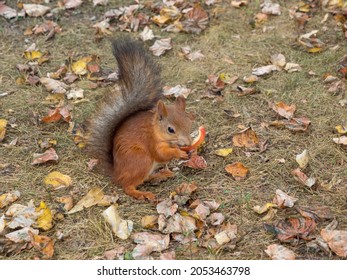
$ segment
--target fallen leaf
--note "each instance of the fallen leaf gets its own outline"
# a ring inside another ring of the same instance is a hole
[[[165,250],[168,248],[170,240],[170,236],[168,233],[167,235],[157,234],[146,232],[138,232],[133,235],[134,242],[138,244],[134,249],[132,253],[132,256],[136,259],[146,259],[149,255],[150,253],[155,252],[160,252]]]
[[[294,204],[298,199],[288,195],[279,189],[278,190],[277,188],[275,197],[273,199],[273,203],[277,205],[278,207],[283,208],[290,208],[294,206]]]
[[[185,18],[181,23],[183,31],[187,32],[188,33],[199,34],[205,29],[206,29],[209,19],[208,13],[198,4],[196,4],[189,12],[185,14]]]
[[[5,220],[5,215],[2,215],[0,218],[0,236],[2,236],[4,232],[5,228],[7,224]]]
[[[50,9],[51,8],[43,5],[37,4],[23,4],[23,9],[25,10],[26,14],[32,17],[39,17],[45,15]]]
[[[323,239],[329,246],[332,251],[337,255],[341,257],[347,257],[347,231],[337,230],[322,229],[320,233],[320,234]]]
[[[181,17],[181,13],[179,9],[175,6],[171,5],[173,6],[164,6],[160,11],[160,15],[156,16],[153,17],[152,20],[154,23],[160,26],[164,26],[163,25],[177,20]]]
[[[66,9],[70,9],[75,8],[79,6],[83,3],[83,0],[63,0],[64,6]]]
[[[36,221],[35,228],[40,228],[46,231],[52,228],[53,226],[52,222],[53,222],[52,214],[51,211],[43,201],[41,201],[39,207],[36,208],[36,211],[39,215]]]
[[[249,75],[251,76],[247,76],[243,77],[243,81],[246,83],[251,83],[249,84],[257,82],[259,80],[258,76],[254,75]]]
[[[281,245],[275,244],[270,244],[265,251],[266,254],[273,260],[295,260],[296,257],[294,252],[291,250]]]
[[[306,149],[300,154],[296,155],[296,162],[300,165],[298,166],[302,169],[305,169],[307,166],[309,162],[309,155],[307,150]]]
[[[269,15],[268,15],[264,13],[258,13],[254,16],[254,20],[257,26],[261,25],[268,21]]]
[[[155,37],[153,33],[153,30],[151,29],[147,26],[145,26],[143,30],[140,34],[140,36],[141,40],[145,42],[146,41],[154,39]]]
[[[185,195],[189,196],[198,189],[197,185],[193,182],[194,183],[183,183],[178,187],[175,189],[175,193],[178,195],[182,195],[185,196]]]
[[[171,252],[166,252],[161,254],[159,258],[161,260],[175,260],[176,258],[176,256],[175,251],[169,251]]]
[[[207,207],[202,203],[200,203],[195,208],[193,212],[193,217],[198,219],[202,221],[205,221],[208,215],[209,217],[210,213],[210,209]]]
[[[281,15],[281,11],[280,10],[281,8],[279,4],[277,3],[272,3],[272,1],[270,0],[266,0],[259,6],[262,8],[261,12],[265,14],[274,15]]]
[[[48,91],[54,94],[64,94],[66,93],[69,86],[64,83],[60,81],[49,78],[43,77],[41,77],[40,80],[41,83],[45,86]]]
[[[276,54],[271,56],[271,60],[270,58],[272,64],[281,68],[283,68],[286,64],[286,59],[284,55],[282,54]]]
[[[28,206],[17,204],[12,204],[6,212],[6,217],[11,217],[11,219],[7,224],[8,228],[14,229],[19,228],[24,228],[29,227],[34,224],[37,219],[37,217],[40,215],[35,211],[35,207],[33,201],[29,201]]]
[[[103,190],[98,187],[94,187],[68,212],[68,214],[72,214],[84,210],[82,209],[88,208],[92,206],[96,205],[101,201],[103,200],[104,196]]]
[[[158,224],[158,216],[156,215],[149,215],[141,218],[141,225],[143,228],[150,229],[156,228],[156,227]]]
[[[316,221],[320,221],[329,220],[334,218],[333,214],[330,208],[326,206],[319,206],[315,207],[309,207],[311,208],[305,207],[296,207],[296,210],[304,217],[311,218],[315,220]]]
[[[273,203],[266,203],[262,206],[257,205],[253,207],[253,209],[256,213],[261,214],[265,213],[266,212],[273,207],[276,207],[277,205]]]
[[[54,189],[52,190],[57,190],[65,187],[69,187],[71,185],[72,181],[70,176],[62,174],[62,173],[55,171],[50,173],[45,177],[44,182],[45,185],[50,186]]]
[[[158,221],[158,227],[159,231],[166,234],[173,233],[182,233],[187,234],[192,233],[197,229],[196,225],[196,221],[193,217],[182,215],[178,213],[177,213],[172,216],[168,218],[166,218],[162,215],[159,216]]]
[[[213,213],[210,215],[209,216],[206,221],[210,224],[214,226],[220,225],[224,222],[225,218],[223,214],[221,213]]]
[[[241,147],[254,148],[258,146],[259,142],[259,140],[257,135],[251,128],[247,128],[233,136],[233,145],[237,147]]]
[[[334,138],[333,137],[333,141],[337,144],[343,145],[347,145],[347,136],[340,136],[342,137]]]
[[[231,5],[236,8],[241,8],[239,7],[247,6],[249,4],[249,0],[233,0],[232,2],[231,0]]]
[[[339,125],[335,127],[336,131],[340,134],[346,134],[347,132],[347,126],[346,126]]]
[[[316,182],[316,179],[312,177],[309,177],[300,170],[300,168],[297,168],[291,172],[294,176],[295,179],[302,184],[310,188],[314,186]]]
[[[190,159],[185,163],[185,166],[195,169],[205,169],[207,166],[206,160],[201,156],[197,155],[192,155]]]
[[[84,98],[84,90],[80,88],[75,88],[71,89],[68,93],[67,91],[66,95],[68,99],[72,99],[76,100],[80,98]]]
[[[237,90],[237,95],[240,96],[245,96],[253,94],[258,92],[258,90],[256,88],[252,87],[246,87],[239,85],[237,87],[238,92]]]
[[[269,106],[269,107],[275,111],[278,114],[283,117],[287,119],[292,119],[296,110],[296,106],[294,105],[288,105],[283,102],[271,103],[270,101]]]
[[[0,119],[0,142],[2,142],[5,137],[6,133],[7,120],[3,119]]]
[[[98,5],[105,6],[107,5],[109,0],[93,0],[93,5],[94,7]]]
[[[293,118],[290,120],[284,120],[274,121],[270,123],[271,126],[282,127],[284,127],[290,130],[297,132],[301,131],[302,132],[307,131],[308,128],[311,122],[308,118],[304,117],[300,117],[302,118]]]
[[[7,19],[11,19],[17,17],[17,11],[14,9],[4,4],[6,3],[2,1],[1,3],[0,1],[0,15],[6,18]]]
[[[15,243],[28,242],[32,241],[31,240],[30,232],[32,234],[38,235],[39,234],[39,230],[36,230],[29,227],[25,227],[25,228],[18,230],[12,232],[5,235],[5,237]]]
[[[40,51],[34,50],[32,51],[25,51],[24,54],[25,58],[26,58],[31,61],[37,60],[43,57],[43,55]]]
[[[289,62],[285,65],[284,70],[285,70],[289,73],[296,72],[300,72],[302,70],[300,65],[295,63],[289,63]]]
[[[106,251],[104,254],[105,259],[108,260],[123,259],[125,252],[125,247],[121,246],[111,250]]]
[[[226,148],[224,149],[219,149],[215,151],[215,154],[222,157],[225,157],[232,153],[233,149],[231,148]]]
[[[249,171],[249,169],[245,167],[242,163],[238,162],[232,164],[228,164],[225,168],[225,169],[227,172],[227,173],[231,174],[234,179],[238,181],[241,180],[245,179]]]
[[[68,211],[72,209],[73,208],[74,200],[73,202],[73,197],[69,195],[68,196],[58,197],[55,198],[55,202],[56,200],[57,202],[62,204],[63,205],[62,207],[66,210],[64,211]]]
[[[61,119],[63,118],[64,121],[69,122],[70,122],[72,117],[71,113],[71,109],[70,105],[66,105],[68,106],[60,107],[56,107],[55,109],[51,110],[49,110],[48,115],[42,118],[41,121],[45,123],[57,122]]]
[[[187,98],[191,92],[191,89],[189,89],[185,87],[180,85],[176,85],[175,87],[164,86],[163,88],[163,92],[162,94],[168,98],[173,97],[178,98],[176,97],[182,96],[185,98]]]
[[[273,219],[275,216],[277,212],[277,209],[272,208],[270,209],[269,210],[266,215],[262,217],[262,220],[265,221],[269,221],[273,220]]]
[[[117,237],[124,240],[128,238],[130,235],[132,231],[133,227],[133,222],[130,220],[122,220],[115,205],[111,205],[110,207],[105,210],[102,214],[102,215],[105,219],[111,226],[112,230]]]
[[[226,225],[222,226],[221,231],[214,236],[215,239],[219,245],[223,245],[228,243],[231,242],[236,243],[237,233],[237,226],[234,224],[230,224],[229,221]]]
[[[153,46],[150,47],[150,49],[153,53],[156,56],[160,56],[166,52],[168,50],[172,49],[172,47],[171,38],[165,38],[167,39],[156,40]]]
[[[178,206],[175,202],[174,204],[171,199],[167,199],[157,204],[156,209],[158,213],[164,215],[165,217],[169,217],[174,215],[176,212],[178,208]]]
[[[186,47],[181,47],[181,50],[185,57],[187,59],[191,61],[200,60],[204,58],[204,56],[201,52],[201,50],[199,50],[192,52],[191,48],[188,46],[184,46]]]
[[[274,233],[281,242],[290,242],[294,239],[300,238],[305,240],[309,240],[309,235],[316,229],[316,224],[314,220],[310,218],[305,218],[301,217],[299,218],[291,217],[284,220],[279,221],[276,226],[271,225],[267,224],[264,224],[265,229],[270,232]]]
[[[31,164],[33,165],[40,164],[50,161],[58,161],[59,158],[54,148],[50,148],[43,153],[34,153],[33,156],[33,160]]]
[[[54,240],[51,238],[47,236],[38,235],[33,233],[29,231],[29,234],[31,238],[31,245],[36,249],[49,258],[50,258],[53,256],[54,252]]]
[[[280,68],[278,66],[272,65],[266,65],[268,66],[264,66],[252,69],[252,75],[261,76],[269,74],[274,71],[280,71]]]
[[[16,191],[11,192],[0,195],[0,209],[5,207],[11,204],[17,200],[20,196],[20,192],[16,190]]]

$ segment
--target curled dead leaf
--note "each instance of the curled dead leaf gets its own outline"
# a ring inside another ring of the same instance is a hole
[[[257,134],[251,129],[253,128],[246,128],[246,129],[233,136],[233,145],[239,147],[254,148],[258,146],[259,144],[259,140]]]
[[[245,167],[242,163],[238,162],[235,163],[231,164],[228,164],[225,168],[225,169],[229,175],[230,173],[234,179],[237,180],[241,180],[245,179],[249,171],[249,169]]]
[[[278,114],[283,117],[287,119],[292,119],[296,110],[296,106],[294,105],[288,105],[283,102],[271,103],[270,101],[269,106],[269,107],[275,111]]]
[[[296,258],[295,253],[291,250],[281,245],[275,244],[270,244],[265,251],[266,254],[273,260],[293,260]]]
[[[49,161],[58,161],[59,158],[54,148],[51,148],[49,149],[43,153],[42,154],[38,153],[34,153],[33,156],[33,160],[31,164],[34,165],[45,163]]]

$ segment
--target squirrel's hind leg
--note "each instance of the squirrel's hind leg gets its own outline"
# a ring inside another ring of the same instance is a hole
[[[143,200],[145,199],[152,200],[156,199],[155,195],[151,192],[143,192],[135,189],[140,185],[147,179],[151,171],[151,168],[153,164],[151,159],[147,155],[146,153],[141,153],[137,149],[136,153],[131,154],[127,153],[123,159],[120,154],[116,155],[117,160],[116,160],[114,168],[114,179],[115,183],[120,184],[124,190],[125,193],[139,200]]]

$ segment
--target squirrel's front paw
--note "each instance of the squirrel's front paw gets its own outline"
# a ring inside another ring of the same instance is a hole
[[[180,150],[179,153],[179,157],[182,159],[189,159],[189,154],[185,151]]]

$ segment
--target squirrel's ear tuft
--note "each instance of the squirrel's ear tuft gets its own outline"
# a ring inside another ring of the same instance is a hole
[[[160,120],[167,117],[168,114],[167,109],[163,101],[161,100],[159,100],[157,104],[157,108],[158,116]]]
[[[175,105],[180,109],[183,111],[185,111],[186,103],[186,99],[182,96],[178,96],[176,99]]]

